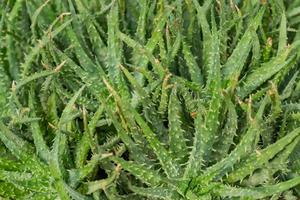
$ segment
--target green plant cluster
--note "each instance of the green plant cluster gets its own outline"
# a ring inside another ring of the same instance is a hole
[[[279,199],[295,200],[300,198],[300,71],[299,65],[300,49],[300,0],[0,0],[0,199],[67,200],[155,200],[230,200]]]

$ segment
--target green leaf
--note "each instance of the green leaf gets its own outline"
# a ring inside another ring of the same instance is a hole
[[[47,145],[45,139],[44,141],[42,130],[40,126],[39,121],[33,121],[30,126],[35,146],[37,152],[44,161],[48,162],[50,154],[50,151],[48,146]],[[30,116],[34,118],[37,116],[35,110],[37,110],[34,104],[36,103],[35,100],[33,89],[32,89],[30,94],[29,95],[29,101],[28,99],[30,110]]]
[[[104,159],[113,155],[112,154],[105,154],[99,154],[101,155],[94,154],[91,159],[86,165],[80,168],[73,169],[69,171],[69,176],[70,184],[71,186],[75,186],[82,180],[95,170],[99,162]]]
[[[81,138],[76,147],[75,159],[75,163],[76,167],[81,167],[83,166],[88,154],[89,149],[92,149],[92,152],[95,152],[96,144],[94,137],[94,133],[99,119],[103,113],[104,111],[104,106],[102,105],[100,105],[94,115],[89,122],[87,126],[88,126],[84,132]]]
[[[286,48],[284,52],[270,60],[269,62],[265,63],[264,63],[258,68],[253,71],[248,75],[246,77],[237,89],[237,93],[239,97],[243,99],[244,98],[256,89],[262,84],[269,79],[274,75],[289,65],[289,64],[293,59],[294,58],[290,58],[290,59],[286,61],[287,56],[289,55],[290,49],[291,48]]]
[[[31,50],[29,54],[25,57],[25,61],[24,62],[21,66],[21,69],[23,69],[22,73],[23,77],[27,75],[28,71],[29,71],[30,65],[38,54],[39,54],[42,48],[46,46],[50,41],[51,43],[51,39],[48,34],[45,34],[41,39]],[[51,36],[51,37],[55,37],[57,35],[62,31],[70,24],[73,19],[70,19],[65,22],[61,24],[58,28],[53,31],[51,31],[51,28],[53,25],[50,26]],[[53,22],[54,23],[56,23],[57,20]]]
[[[239,143],[235,148],[235,149],[230,152],[225,158],[208,168],[203,172],[203,176],[210,180],[216,177],[221,177],[229,170],[233,167],[233,165],[246,156],[253,150],[253,144],[259,134],[260,130],[259,132],[260,127],[257,121],[253,120],[250,125],[246,133],[244,134]],[[201,182],[203,178],[201,176],[197,179]]]
[[[29,158],[29,155],[33,153],[33,149],[31,145],[29,143],[10,131],[0,120],[0,138],[1,140],[4,144],[12,153],[14,155],[21,160]]]
[[[284,137],[279,140],[275,143],[270,145],[266,148],[262,150],[259,154],[255,153],[254,153],[248,157],[245,161],[240,164],[236,166],[236,170],[229,174],[227,180],[230,182],[235,182],[239,180],[241,180],[258,168],[262,167],[263,165],[271,159],[277,154],[281,151],[290,143],[294,140],[298,140],[299,142],[300,137],[298,137],[300,134],[300,128],[299,128],[297,129],[296,129],[292,132],[288,134]]]
[[[169,148],[171,152],[177,159],[181,161],[183,159],[188,155],[186,142],[186,138],[184,136],[184,131],[182,127],[182,122],[181,117],[182,113],[181,109],[181,103],[178,98],[177,90],[177,86],[175,85],[172,90],[170,97],[168,108],[168,112],[169,132]]]
[[[225,98],[225,101],[227,108],[226,122],[225,126],[222,130],[222,136],[219,136],[218,141],[215,145],[215,147],[213,147],[217,149],[216,155],[217,154],[220,159],[225,157],[228,153],[231,146],[234,142],[234,140],[233,140],[236,135],[238,127],[238,115],[235,106],[226,94]]]
[[[130,187],[130,188],[133,192],[142,196],[148,197],[150,198],[154,198],[170,200],[180,199],[180,198],[177,193],[177,196],[175,191],[173,189],[165,187],[145,188],[141,187],[131,186]]]
[[[283,52],[287,45],[287,21],[285,13],[282,13],[282,15],[279,31],[280,31],[279,36],[279,42],[278,46],[277,55],[278,55],[282,52]]]
[[[188,46],[185,41],[182,41],[182,45],[183,47],[182,51],[184,55],[184,57],[186,61],[187,67],[188,65],[189,72],[191,76],[191,80],[194,82],[199,83],[201,86],[203,83],[203,79],[201,70],[198,65],[196,61],[195,56],[193,56],[191,51],[189,47]]]
[[[108,29],[108,45],[107,49],[108,53],[107,62],[108,75],[110,79],[111,79],[115,82],[116,82],[120,81],[118,79],[120,75],[120,70],[118,66],[118,64],[119,66],[121,61],[122,49],[121,42],[118,36],[119,28],[119,9],[118,4],[119,3],[115,2],[112,7],[110,11],[109,15],[107,15]]]
[[[274,185],[266,186],[251,188],[238,188],[227,186],[220,186],[220,188],[216,189],[215,193],[216,192],[222,197],[231,197],[229,198],[236,197],[254,197],[258,199],[264,198],[272,195],[280,193],[294,187],[299,184],[300,184],[300,177],[296,177],[287,181],[282,182]]]
[[[156,171],[154,170],[138,164],[131,161],[125,161],[124,159],[116,157],[111,157],[110,159],[114,161],[115,163],[120,164],[120,166],[124,169],[137,177],[142,181],[147,184],[154,186],[162,183],[163,179],[160,174]]]
[[[136,121],[140,127],[143,133],[150,144],[151,147],[154,151],[159,160],[161,165],[168,177],[174,177],[174,178],[179,176],[180,167],[176,161],[174,159],[172,154],[166,150],[162,144],[157,138],[155,134],[156,133],[153,133],[151,129],[138,113],[134,110],[132,110],[132,113]]]
[[[24,78],[18,83],[17,84],[16,88],[14,89],[18,90],[22,87],[30,82],[34,81],[34,80],[49,76],[50,75],[52,75],[58,72],[57,70],[50,70],[52,71],[44,70],[46,71],[39,72]]]
[[[53,146],[51,152],[51,156],[49,162],[49,168],[53,177],[55,180],[54,184],[60,198],[63,199],[69,200],[70,198],[68,192],[65,190],[64,185],[63,177],[65,176],[65,170],[63,164],[63,151],[66,147],[66,136],[62,133],[58,131],[57,131]]]
[[[233,52],[225,64],[222,69],[223,75],[225,80],[230,81],[228,80],[233,81],[237,79],[239,77],[247,58],[251,48],[253,36],[252,37],[252,32],[256,30],[261,23],[262,18],[264,13],[265,8],[261,8],[256,16],[252,20],[248,28],[235,48]],[[227,85],[233,87],[232,82],[231,85]]]
[[[121,32],[118,33],[120,34],[118,34],[121,40],[123,41],[129,46],[134,49],[138,49],[140,53],[141,54],[146,56],[149,61],[150,61],[154,68],[156,73],[161,77],[159,78],[163,78],[166,70],[164,69],[159,60],[155,58],[151,52],[146,48],[145,48],[140,44],[129,37],[125,34]]]
[[[86,86],[82,86],[74,95],[70,100],[64,109],[61,115],[59,122],[59,126],[61,129],[63,125],[69,122],[74,119],[77,115],[77,113],[74,114],[74,105],[76,101],[83,91],[85,87]]]
[[[193,177],[197,175],[201,168],[204,163],[204,159],[206,159],[210,156],[212,147],[216,136],[219,124],[218,120],[219,116],[219,111],[221,104],[222,98],[220,94],[221,92],[221,80],[220,67],[219,44],[219,40],[217,34],[215,26],[212,35],[212,42],[209,55],[208,62],[208,79],[206,87],[207,92],[212,96],[209,102],[209,107],[206,115],[204,119],[200,119],[203,117],[200,115],[201,111],[201,107],[199,108],[197,117],[195,121],[195,127],[196,131],[195,133],[193,146],[185,172],[185,177]]]
[[[210,28],[206,15],[208,9],[212,2],[211,0],[205,1],[204,5],[202,6],[200,6],[199,2],[196,0],[192,0],[196,10],[197,10],[197,15],[198,23],[199,27],[201,27],[203,38],[203,60],[205,72],[206,74],[209,69],[211,69],[207,65],[209,61],[208,60],[210,56],[209,54],[212,42],[213,42],[212,39]]]

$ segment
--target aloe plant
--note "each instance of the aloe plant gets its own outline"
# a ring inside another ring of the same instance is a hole
[[[298,199],[300,195],[300,109],[299,54],[300,0],[243,1],[235,0],[153,0],[128,1],[122,0],[89,0],[45,1],[5,0],[1,2],[0,41],[0,197],[6,199],[96,199],[179,199]]]

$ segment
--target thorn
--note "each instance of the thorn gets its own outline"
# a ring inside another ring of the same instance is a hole
[[[257,148],[255,151],[258,156],[262,155],[261,154],[261,153]]]
[[[57,129],[56,126],[49,122],[48,123],[49,127],[53,129]]]
[[[64,16],[71,15],[71,13],[70,12],[67,12],[63,13],[58,17],[60,20],[62,22],[64,18]]]
[[[235,5],[233,1],[234,0],[230,0],[230,6],[232,10],[235,10],[235,6],[233,5]]]
[[[60,71],[63,66],[66,62],[66,60],[64,61],[55,68],[54,71],[56,73]]]
[[[268,37],[267,40],[267,46],[271,47],[273,43],[273,41],[271,37]]]
[[[221,10],[221,4],[219,0],[215,1],[217,2],[218,10],[219,13]]]
[[[49,69],[49,65],[45,64],[42,60],[41,63],[42,65],[46,70]]]
[[[267,0],[261,0],[261,4],[263,5],[267,4]]]
[[[240,16],[242,16],[241,12],[237,5],[236,4],[234,5],[236,10]]]
[[[169,21],[167,21],[166,26],[166,35],[169,36],[170,36],[170,30],[169,25]]]
[[[16,83],[14,79],[12,82],[12,87],[11,85],[12,92],[15,92],[16,90]]]

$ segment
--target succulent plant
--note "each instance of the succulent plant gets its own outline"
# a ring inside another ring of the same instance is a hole
[[[34,0],[3,0],[0,5],[0,110],[0,197],[6,199],[55,199],[96,200],[139,199],[199,200],[260,199],[298,199],[300,195],[300,103],[299,54],[300,0],[243,1],[235,0],[127,0],[48,0],[44,1]]]

